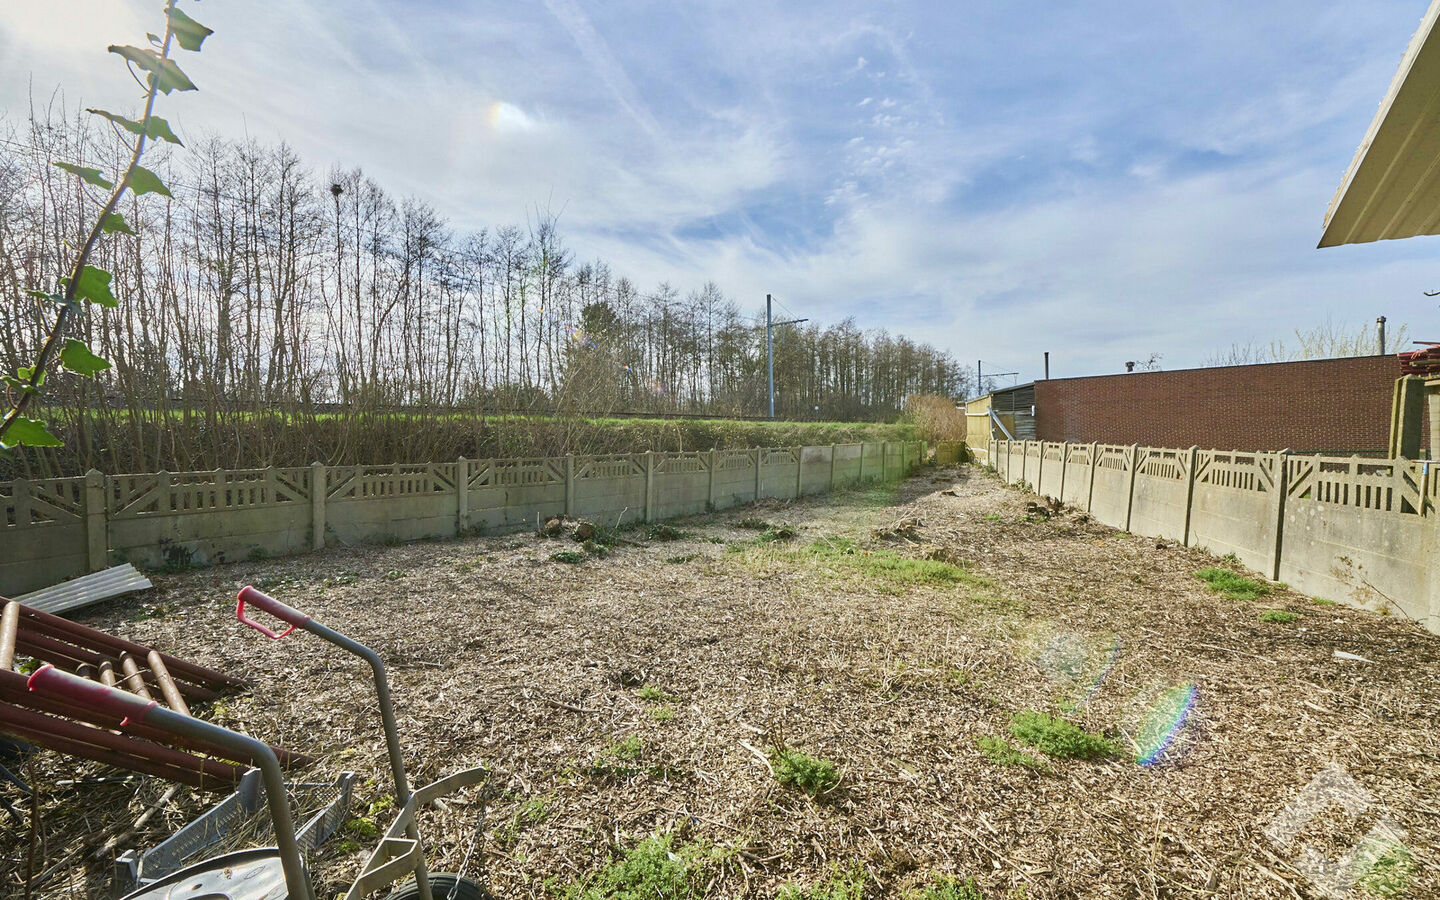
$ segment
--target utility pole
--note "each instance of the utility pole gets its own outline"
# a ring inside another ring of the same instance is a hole
[[[769,418],[774,419],[775,413],[774,368],[773,337],[773,328],[779,326],[799,323],[808,321],[807,317],[780,322],[773,322],[772,305],[772,295],[767,293],[766,302],[766,326]]]

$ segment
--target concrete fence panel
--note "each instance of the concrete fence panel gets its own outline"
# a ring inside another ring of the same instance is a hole
[[[1272,562],[1272,551],[1277,539],[1276,499],[1278,454],[1201,451],[1198,455],[1188,544],[1206,549],[1217,555],[1234,554],[1248,567],[1264,572]]]
[[[102,546],[104,542],[104,490],[87,492],[86,478],[21,480],[0,484],[0,498],[7,514],[0,524],[3,528],[4,552],[0,552],[0,585],[16,585],[10,590],[17,595],[90,570],[87,529],[93,528],[92,513],[98,511]]]
[[[1188,510],[1190,472],[1185,451],[1150,448],[1141,448],[1137,455],[1130,519],[1127,531],[1179,541],[1184,541]]]
[[[1043,494],[1087,510],[1100,522],[1138,534],[1171,539],[1221,555],[1233,554],[1245,565],[1315,596],[1403,615],[1440,633],[1440,466],[1423,461],[1362,459],[1358,457],[1299,456],[1281,452],[1228,452],[1139,447],[996,442],[991,448],[1001,477],[1011,484],[1035,483]]]
[[[1037,492],[1046,496],[1061,497],[1063,490],[1066,445],[1048,443],[1040,445],[1040,451],[1038,455],[1038,470],[1034,480]]]
[[[1087,509],[1089,501],[1092,469],[1095,446],[1088,444],[1075,445],[1064,444],[1062,453],[1063,465],[1059,495],[1061,501],[1081,509]]]
[[[1102,445],[1097,448],[1092,467],[1091,515],[1100,522],[1123,530],[1128,528],[1130,491],[1132,486],[1132,463],[1131,448],[1111,445]]]

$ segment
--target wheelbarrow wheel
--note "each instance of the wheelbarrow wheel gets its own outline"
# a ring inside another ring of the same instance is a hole
[[[430,873],[429,880],[433,900],[493,900],[489,892],[474,880],[453,873]],[[398,888],[389,896],[389,900],[419,900],[420,894],[418,882],[412,877]]]

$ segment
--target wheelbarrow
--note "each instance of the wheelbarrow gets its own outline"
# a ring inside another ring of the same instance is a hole
[[[218,745],[257,768],[264,786],[276,846],[233,852],[201,861],[124,897],[128,900],[316,900],[296,833],[280,767],[274,751],[264,742],[217,725],[174,712],[142,698],[46,665],[29,676],[29,690],[83,704],[119,720],[121,728],[131,721]],[[409,789],[385,667],[376,652],[249,586],[239,591],[236,614],[239,621],[278,641],[299,628],[365,660],[372,668],[399,810],[343,899],[360,900],[412,873],[412,878],[389,896],[396,900],[483,900],[489,894],[476,882],[460,874],[428,873],[415,817],[417,810],[438,798],[483,781],[488,773],[483,767],[459,771],[413,792]],[[246,616],[247,603],[290,626],[280,633]]]

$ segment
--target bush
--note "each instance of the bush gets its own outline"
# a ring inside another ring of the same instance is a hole
[[[663,834],[650,837],[581,883],[573,885],[564,893],[566,900],[654,900],[658,898],[696,898],[704,896],[704,852],[695,845],[675,847],[673,834]]]
[[[1046,769],[1045,763],[1029,754],[1017,749],[1002,738],[987,736],[977,737],[977,745],[983,756],[988,760],[999,765],[1008,767],[1019,766],[1035,769]]]
[[[966,441],[968,428],[965,411],[957,406],[954,400],[936,395],[911,395],[906,398],[902,422],[913,425],[923,439],[931,442],[942,441]]]
[[[794,785],[812,796],[829,790],[839,783],[840,775],[838,768],[833,762],[791,749],[780,749],[772,753],[776,778],[783,784]]]
[[[1119,751],[1116,745],[1099,735],[1089,733],[1066,720],[1033,710],[1027,710],[1016,715],[1012,720],[1010,731],[1014,737],[1048,755],[1057,757],[1089,759],[1114,755]]]

